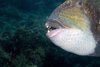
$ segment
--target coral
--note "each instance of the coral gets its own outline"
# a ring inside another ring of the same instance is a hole
[[[14,57],[12,61],[12,66],[17,67],[25,67],[27,65],[28,61],[28,59],[24,56],[26,55],[21,54],[17,56],[16,56],[15,60]]]
[[[43,62],[45,58],[46,53],[45,53],[47,48],[43,48],[41,44],[44,42],[43,38],[45,38],[44,34],[39,32],[44,32],[43,27],[42,29],[41,25],[44,25],[44,23],[40,23],[41,22],[45,22],[44,20],[46,19],[41,19],[38,21],[34,21],[40,19],[37,17],[38,18],[34,18],[35,16],[35,14],[31,14],[27,13],[28,14],[23,13],[17,9],[10,6],[7,7],[3,8],[0,9],[0,13],[2,16],[0,18],[1,19],[3,20],[0,20],[1,24],[0,38],[1,42],[0,47],[1,45],[3,49],[1,49],[0,54],[0,58],[3,58],[1,62],[0,63],[1,65],[0,66],[5,67],[33,67],[37,65],[40,67],[43,65]],[[37,23],[39,23],[41,24],[40,27]]]
[[[84,67],[80,64],[75,64],[77,65],[73,66],[74,67]]]

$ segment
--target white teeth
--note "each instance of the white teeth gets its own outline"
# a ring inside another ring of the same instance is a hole
[[[47,32],[49,33],[51,31],[48,30]]]

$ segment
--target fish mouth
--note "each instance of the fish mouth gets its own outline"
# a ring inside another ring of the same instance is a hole
[[[48,31],[46,34],[48,38],[52,38],[53,37],[60,33],[60,32],[64,30],[65,29],[59,28],[61,29],[49,30]]]
[[[64,31],[62,30],[66,28],[59,20],[55,19],[50,19],[50,21],[49,19],[45,25],[46,29],[47,29],[47,33],[46,34],[48,38],[54,37],[55,36],[62,31]]]

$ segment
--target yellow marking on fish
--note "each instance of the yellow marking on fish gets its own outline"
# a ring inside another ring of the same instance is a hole
[[[87,12],[90,18],[91,16],[92,18],[92,13],[89,8],[85,7],[85,9]]]
[[[63,8],[64,5],[66,5],[66,1],[58,7],[60,8],[58,9]]]
[[[80,19],[77,15],[75,16],[70,16],[71,19],[79,20]]]
[[[72,0],[67,0],[67,4],[72,3]]]
[[[83,30],[85,30],[86,29],[85,16],[81,13],[79,9],[74,7],[75,8],[67,9],[66,8],[60,12],[58,12],[59,17],[64,21],[68,21],[69,19],[70,22],[75,24]]]

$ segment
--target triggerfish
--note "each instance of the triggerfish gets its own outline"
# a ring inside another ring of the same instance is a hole
[[[100,56],[100,0],[66,0],[64,3],[59,6],[52,12],[45,25],[45,26],[48,30],[46,34],[49,39],[56,45],[67,51],[78,55],[87,56]]]

